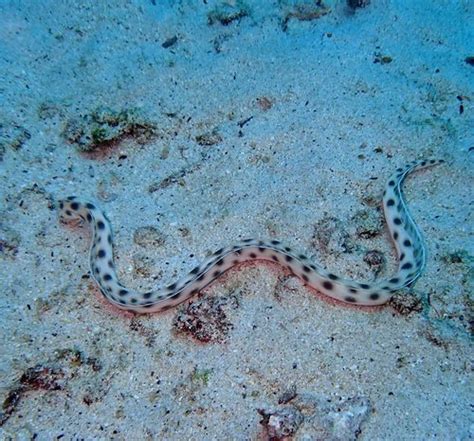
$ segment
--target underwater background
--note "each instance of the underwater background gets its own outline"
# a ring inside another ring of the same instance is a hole
[[[473,306],[474,2],[466,0],[168,0],[63,1],[0,0],[0,440],[279,440],[465,440],[474,439],[472,358]],[[73,195],[98,204],[113,226],[117,273],[124,284],[142,292],[171,283],[204,260],[211,252],[247,237],[281,240],[311,257],[323,267],[355,280],[377,280],[395,273],[396,259],[381,209],[382,194],[391,173],[414,159],[441,158],[447,163],[411,175],[404,186],[410,212],[423,233],[428,257],[426,269],[414,287],[398,293],[388,305],[375,308],[351,307],[314,292],[278,265],[253,263],[230,270],[188,302],[161,314],[137,315],[120,311],[103,300],[89,274],[89,229],[68,227],[58,221],[58,200]]]

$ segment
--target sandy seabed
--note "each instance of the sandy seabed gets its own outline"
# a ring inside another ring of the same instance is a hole
[[[0,440],[39,440],[231,440],[289,439],[304,440],[468,440],[474,438],[472,362],[473,271],[474,30],[474,7],[472,1],[360,1],[355,9],[343,1],[161,1],[157,0],[83,1],[1,1],[0,6],[0,395]],[[428,256],[426,271],[413,288],[382,308],[356,308],[327,300],[275,265],[251,264],[232,269],[189,303],[159,315],[137,316],[121,313],[102,300],[89,276],[89,231],[61,226],[57,218],[57,199],[73,194],[95,202],[106,212],[114,228],[117,272],[125,285],[144,290],[170,283],[194,267],[212,251],[246,237],[280,239],[332,271],[359,280],[381,279],[395,272],[396,260],[379,205],[389,174],[412,159],[445,158],[446,165],[418,172],[407,180],[404,191],[412,214],[424,234]]]

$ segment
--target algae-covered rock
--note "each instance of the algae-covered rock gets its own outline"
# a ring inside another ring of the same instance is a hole
[[[155,124],[149,121],[136,109],[125,109],[118,111],[113,110],[107,107],[99,107],[87,115],[77,118],[72,118],[67,121],[63,131],[63,135],[68,142],[75,145],[80,151],[89,152],[97,150],[105,146],[120,142],[125,138],[132,138],[139,143],[145,143],[154,137],[156,132],[156,128]]]

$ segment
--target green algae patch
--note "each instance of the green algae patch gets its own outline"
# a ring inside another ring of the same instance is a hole
[[[156,125],[143,116],[137,109],[123,109],[118,111],[105,107],[99,107],[90,113],[78,118],[72,118],[67,121],[63,130],[62,134],[68,143],[75,145],[78,150],[82,152],[95,152],[105,147],[119,144],[125,139],[132,139],[141,144],[145,144],[156,136]]]

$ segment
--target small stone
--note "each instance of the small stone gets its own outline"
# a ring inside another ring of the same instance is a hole
[[[303,414],[293,406],[288,406],[282,408],[268,411],[261,409],[257,410],[263,417],[260,423],[264,426],[268,439],[273,440],[283,440],[295,434],[302,423],[304,419]]]
[[[467,57],[466,57],[464,61],[465,61],[465,63],[470,65],[473,66],[474,66],[474,56],[469,56]]]
[[[364,239],[369,239],[380,235],[383,230],[383,225],[381,217],[376,210],[358,210],[355,214],[351,219],[356,225],[356,235]]]
[[[222,138],[220,134],[215,130],[211,131],[213,132],[209,132],[196,136],[196,141],[199,145],[204,146],[211,146],[219,143],[222,142]]]
[[[322,0],[315,1],[313,0],[289,0],[281,2],[282,14],[282,31],[287,32],[289,21],[293,19],[300,21],[312,21],[320,18],[330,13],[331,12],[331,8],[325,5]]]
[[[257,98],[257,104],[261,110],[265,111],[269,110],[273,106],[273,102],[268,98],[264,96]]]
[[[376,250],[369,250],[371,251],[367,251],[363,259],[369,266],[371,270],[373,270],[377,276],[384,268],[385,264],[385,259],[383,255],[380,251]]]
[[[156,248],[164,245],[165,239],[163,235],[156,227],[152,226],[144,226],[146,227],[141,227],[136,230],[133,237],[134,242],[138,245],[144,247],[152,247]]]
[[[407,316],[414,312],[417,313],[422,312],[423,306],[420,298],[413,293],[396,293],[389,302],[390,306],[401,315]]]
[[[354,9],[359,8],[363,8],[369,5],[370,4],[370,0],[347,0],[347,4],[350,8]]]
[[[237,0],[232,2],[224,2],[216,7],[212,11],[208,13],[208,24],[213,25],[219,23],[224,26],[228,26],[235,21],[240,21],[241,19],[250,15],[250,11],[248,6],[241,0]]]
[[[162,45],[163,48],[168,48],[176,44],[178,40],[178,38],[175,34],[175,36],[169,38],[164,41]]]

